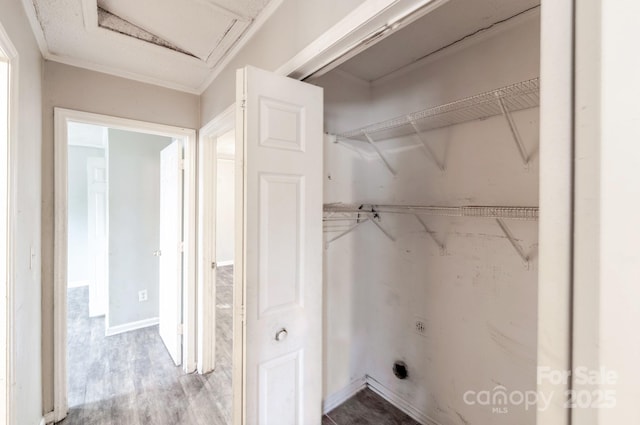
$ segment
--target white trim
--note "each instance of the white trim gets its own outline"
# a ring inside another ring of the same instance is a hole
[[[235,124],[235,110],[233,104],[212,120],[199,131],[199,140],[198,163],[199,168],[198,185],[199,200],[198,211],[198,275],[197,327],[198,331],[197,345],[198,349],[197,358],[198,372],[202,374],[212,371],[215,367],[216,299],[216,270],[211,266],[216,260],[216,193],[217,163],[217,138],[233,129]]]
[[[9,99],[8,109],[7,146],[6,157],[7,161],[6,188],[6,293],[2,300],[6,303],[6,325],[2,330],[3,334],[2,338],[6,344],[6,365],[1,365],[5,381],[5,386],[1,393],[5,396],[6,408],[0,421],[4,421],[9,425],[13,425],[16,421],[15,400],[13,390],[16,384],[15,379],[15,360],[16,356],[15,335],[15,265],[16,261],[15,246],[17,208],[17,189],[18,151],[17,146],[19,138],[18,130],[19,98],[19,54],[1,23],[0,24],[0,46],[9,64],[8,89]]]
[[[345,402],[359,392],[367,387],[366,375],[360,378],[353,381],[342,389],[337,391],[330,395],[325,397],[323,401],[323,414],[326,414],[337,407]]]
[[[271,0],[256,17],[253,22],[236,43],[215,66],[209,75],[197,89],[197,94],[201,95],[239,53],[262,27],[279,7],[280,7],[284,0]]]
[[[232,266],[234,265],[234,261],[233,260],[229,260],[227,261],[223,261],[217,262],[217,266],[218,268],[221,267]]]
[[[43,416],[40,421],[39,424],[40,425],[46,425],[46,421],[44,416]]]
[[[78,281],[72,281],[68,282],[67,286],[68,290],[70,288],[78,288],[88,286],[92,283],[88,280],[80,280]]]
[[[211,67],[211,71],[197,88],[174,82],[137,73],[123,70],[81,59],[55,54],[50,51],[41,25],[37,17],[33,3],[29,0],[21,0],[35,38],[44,59],[72,66],[86,69],[170,89],[197,95],[201,95],[217,77],[248,43],[280,6],[284,0],[271,0],[253,20],[231,47],[217,63],[212,67],[210,61],[203,62],[197,59],[199,65]],[[83,17],[87,31],[92,32],[101,30],[108,31],[97,26],[97,15],[87,5],[88,1],[82,1]],[[123,41],[127,42],[146,43],[146,42],[122,35]],[[163,47],[150,45],[173,55],[182,53],[173,52]]]
[[[415,420],[424,425],[442,425],[422,412],[417,408],[403,398],[398,394],[386,387],[374,378],[367,376],[366,378],[367,386],[376,393],[403,412]]]
[[[67,238],[68,195],[67,190],[67,123],[71,121],[103,126],[116,129],[141,132],[184,140],[185,160],[184,235],[185,233],[183,262],[184,300],[183,370],[188,373],[195,371],[195,282],[196,272],[195,268],[196,202],[196,130],[66,109],[55,107],[54,112],[54,207],[54,398],[54,413],[49,417],[57,423],[66,416],[68,406],[66,380],[66,336]],[[108,313],[105,321],[108,327]]]
[[[44,420],[46,424],[50,424],[54,423],[54,416],[55,418],[54,412],[49,412],[44,415]]]
[[[199,132],[201,137],[205,135],[209,137],[218,137],[235,128],[235,121],[234,117],[236,112],[235,103],[233,103],[222,112],[211,120],[201,128]]]
[[[131,80],[182,92],[197,95],[201,94],[198,90],[192,87],[137,73],[118,69],[105,65],[95,63],[82,59],[73,58],[55,54],[46,53],[42,55],[47,60],[93,71]]]
[[[235,225],[235,238],[234,255],[235,259],[233,293],[232,332],[233,345],[232,350],[232,425],[247,425],[243,407],[246,406],[246,391],[244,379],[246,375],[246,347],[244,341],[246,333],[245,324],[245,313],[244,309],[245,301],[244,268],[245,251],[244,226],[244,186],[245,182],[244,151],[245,126],[243,105],[236,102],[232,107],[235,109],[235,136],[236,140],[235,153],[236,157],[235,166]],[[245,69],[237,69],[236,74],[236,100],[244,99],[245,88]]]
[[[45,60],[56,62],[72,66],[90,70],[144,83],[179,91],[198,95],[202,93],[192,87],[158,78],[153,77],[119,69],[78,58],[72,58],[67,56],[55,54],[50,51],[41,26],[36,14],[33,3],[29,0],[22,0],[23,7],[25,11],[30,24],[31,30],[35,37],[41,53]],[[146,42],[130,37],[122,35],[121,43],[146,43]],[[174,54],[174,52],[159,46],[149,44],[148,48],[158,47],[163,52]],[[94,29],[89,26],[86,27],[88,31],[96,31],[102,29],[96,26]],[[114,31],[113,35],[118,35]]]
[[[276,74],[285,75],[302,80],[312,75],[319,76],[331,70],[378,42],[401,29],[440,6],[449,0],[367,0],[327,31],[321,35],[286,63],[277,69]]]
[[[105,336],[111,336],[135,330],[153,326],[158,325],[159,321],[158,316],[153,318],[145,319],[133,322],[126,323],[121,325],[107,327],[105,331]]]
[[[31,0],[22,0],[22,5],[28,20],[31,28],[31,32],[33,33],[40,51],[45,58],[49,52],[46,40],[44,34],[43,30],[38,20],[34,4]]]

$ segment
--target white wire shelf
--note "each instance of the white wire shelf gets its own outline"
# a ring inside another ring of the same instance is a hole
[[[380,214],[393,213],[413,215],[439,250],[441,255],[447,255],[447,248],[443,240],[439,239],[422,218],[421,215],[459,217],[477,217],[494,219],[504,235],[528,269],[530,265],[530,255],[526,253],[503,219],[531,221],[538,221],[539,207],[501,206],[460,206],[456,207],[438,206],[391,205],[375,204],[353,204],[333,203],[324,205],[324,212],[323,217],[325,233],[339,233],[326,241],[326,246],[352,232],[362,224],[366,222],[372,222],[392,243],[397,239],[380,224]]]
[[[337,139],[357,140],[367,142],[369,137],[382,140],[414,134],[418,131],[425,131],[504,114],[505,110],[510,112],[532,108],[539,106],[539,79],[535,78],[445,104],[426,109],[409,114],[342,133],[336,135]]]
[[[455,207],[443,206],[401,205],[367,204],[353,204],[333,203],[335,204],[324,204],[324,218],[325,222],[340,219],[344,220],[349,219],[355,214],[398,213],[403,214],[440,216],[461,217],[472,217],[534,221],[538,220],[539,207],[504,206],[459,206]]]

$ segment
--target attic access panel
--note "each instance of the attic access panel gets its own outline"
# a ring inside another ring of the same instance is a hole
[[[130,36],[195,57],[210,64],[217,63],[245,31],[255,17],[270,0],[248,0],[233,2],[226,0],[185,0],[178,2],[167,0],[138,0],[133,2],[126,0],[97,0],[99,25],[104,28]]]

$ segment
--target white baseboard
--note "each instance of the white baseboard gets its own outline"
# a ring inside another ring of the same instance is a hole
[[[233,259],[228,261],[222,261],[217,263],[217,267],[232,266],[234,263]]]
[[[422,412],[410,403],[405,400],[399,395],[386,387],[374,378],[367,376],[366,379],[366,383],[369,388],[393,405],[415,420],[424,425],[440,425],[439,423]]]
[[[90,285],[90,281],[88,280],[82,280],[78,281],[69,281],[67,284],[67,288],[76,288],[80,287],[89,286]]]
[[[352,382],[344,388],[326,397],[323,401],[323,414],[327,413],[343,403],[353,396],[358,392],[366,387],[366,378],[362,377]]]
[[[146,319],[134,322],[127,323],[120,325],[108,327],[105,332],[105,336],[111,336],[122,333],[143,328],[157,325],[159,322],[159,317],[154,318]]]
[[[52,411],[45,414],[41,421],[41,425],[49,424],[53,424],[55,421],[55,412]]]

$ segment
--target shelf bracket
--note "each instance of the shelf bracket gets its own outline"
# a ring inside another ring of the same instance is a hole
[[[378,228],[390,241],[395,242],[396,240],[393,236],[380,225],[376,220],[380,217],[374,212],[370,213],[369,214],[369,218],[371,222],[375,224]]]
[[[445,172],[445,166],[438,161],[437,157],[426,141],[422,135],[415,122],[410,116],[406,116],[409,123],[410,123],[422,145],[423,149],[425,153],[434,163],[441,171]]]
[[[369,218],[365,218],[360,221],[360,220],[356,223],[343,232],[336,236],[326,242],[325,247],[328,247],[330,243],[331,243],[337,240],[350,233],[362,224],[367,221],[369,221]]]
[[[497,93],[496,95],[501,111],[507,122],[513,138],[517,146],[520,155],[522,159],[525,166],[529,165],[529,156],[519,133],[516,125],[510,112],[506,106],[502,97]]]
[[[418,220],[425,230],[428,235],[430,236],[434,243],[438,246],[440,253],[441,257],[442,256],[446,255],[446,246],[437,239],[433,231],[432,232],[420,216],[416,214],[414,214],[415,218]]]
[[[374,149],[383,162],[391,173],[391,174],[395,176],[398,174],[397,173],[387,160],[386,158],[380,150],[376,145],[372,138],[370,137],[368,133],[364,132],[363,133],[369,143]]]
[[[334,136],[334,140],[331,142],[338,145],[340,145],[351,151],[355,152],[361,157],[364,159],[365,157],[361,151],[361,150],[355,148],[346,143],[342,140]],[[364,142],[358,140],[357,142],[363,143]],[[350,139],[344,139],[347,140],[352,140]]]
[[[495,220],[499,226],[504,234],[511,244],[517,253],[523,261],[527,270],[529,269],[530,262],[530,258],[524,252],[521,246],[517,242],[510,230],[506,225],[502,219],[499,218]]]

